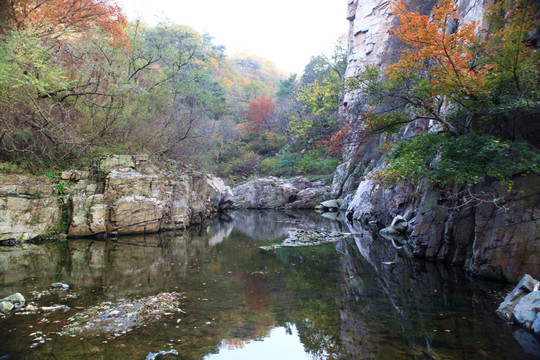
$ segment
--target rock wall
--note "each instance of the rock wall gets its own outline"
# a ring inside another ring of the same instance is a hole
[[[25,241],[46,233],[56,231],[62,226],[61,221],[61,206],[57,197],[58,191],[51,181],[47,179],[38,178],[33,176],[13,175],[10,176],[2,175],[0,186],[0,241],[11,241],[18,240]]]
[[[232,191],[222,180],[209,175],[183,168],[172,162],[157,167],[147,155],[138,156],[113,156],[103,160],[92,178],[89,172],[69,171],[62,173],[62,181],[55,184],[47,178],[27,176],[12,176],[0,186],[0,241],[23,241],[42,236],[64,233],[71,237],[92,236],[112,234],[143,233],[185,228],[195,223],[200,223],[214,213],[230,205],[232,198]]]
[[[502,187],[487,180],[475,189],[479,193],[493,193],[495,197],[504,197],[507,202],[500,208],[490,201],[479,202],[474,206],[457,208],[449,201],[445,200],[441,190],[425,186],[420,196],[410,196],[408,190],[400,187],[385,188],[366,177],[371,171],[385,166],[385,158],[375,149],[385,138],[380,136],[350,151],[349,160],[337,169],[332,188],[332,197],[343,197],[352,192],[353,196],[346,210],[348,219],[366,222],[376,221],[387,226],[396,215],[404,216],[412,230],[409,240],[415,248],[415,255],[432,260],[464,265],[470,271],[486,277],[516,281],[526,272],[538,278],[540,273],[540,178],[536,176],[514,178],[515,190],[508,195]],[[384,68],[398,59],[400,43],[395,37],[389,35],[388,30],[397,25],[397,19],[392,13],[392,7],[398,0],[349,0],[347,17],[350,22],[348,66],[345,77],[353,77],[361,73],[367,64]],[[488,0],[459,0],[461,23],[476,21],[482,22]],[[350,121],[358,121],[358,116],[354,109],[363,103],[357,92],[351,92],[345,95],[341,111]],[[406,0],[409,9],[428,14],[437,1]],[[404,138],[425,131],[427,123],[417,122],[410,124],[396,136]]]

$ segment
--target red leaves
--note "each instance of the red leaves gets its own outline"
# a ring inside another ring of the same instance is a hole
[[[248,112],[245,116],[245,118],[249,123],[249,127],[251,131],[258,133],[266,127],[268,127],[270,119],[275,107],[272,97],[264,94],[259,97],[252,100],[249,106]]]

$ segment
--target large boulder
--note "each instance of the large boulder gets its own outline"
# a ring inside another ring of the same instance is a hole
[[[397,215],[392,221],[391,226],[393,228],[399,232],[403,234],[405,234],[408,229],[408,223],[406,219],[402,216],[401,215]]]
[[[506,296],[504,300],[499,306],[497,310],[497,314],[509,322],[515,321],[520,325],[532,330],[535,334],[540,335],[540,282],[531,277],[529,274],[525,274],[513,290]]]
[[[532,277],[528,274],[525,274],[518,283],[512,291],[506,296],[504,300],[499,306],[496,312],[502,317],[508,321],[512,320],[512,312],[516,305],[519,301],[524,295],[529,293],[534,290],[536,286],[539,282]]]
[[[383,223],[390,223],[394,217],[403,212],[410,202],[411,197],[408,191],[399,185],[390,188],[386,188],[376,181],[372,179],[364,179],[359,185],[354,196],[350,202],[347,209],[347,215],[349,218],[363,222],[377,221]]]
[[[528,294],[522,297],[514,308],[513,313],[514,318],[518,323],[530,328],[533,322],[535,321],[537,314],[540,310],[540,291],[536,291]]]
[[[330,189],[324,185],[321,181],[313,181],[299,177],[287,180],[274,177],[268,177],[251,181],[241,185],[233,189],[233,206],[236,208],[254,208],[259,209],[288,207],[289,208],[313,208],[323,199],[328,196]]]
[[[540,335],[540,313],[539,311],[536,315],[536,317],[531,327],[531,329],[536,335]]]

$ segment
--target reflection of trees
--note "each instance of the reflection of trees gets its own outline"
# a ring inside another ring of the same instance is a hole
[[[245,290],[245,300],[246,304],[250,309],[254,309],[260,311],[267,311],[271,304],[270,294],[268,290],[264,287],[260,278],[257,274],[249,274],[246,279],[244,288]]]
[[[282,284],[279,293],[272,293],[277,299],[273,300],[273,312],[278,325],[286,327],[288,323],[294,323],[298,330],[300,339],[306,350],[316,359],[328,359],[337,358],[340,352],[339,327],[339,310],[336,304],[336,295],[342,282],[341,274],[334,270],[339,264],[339,256],[336,252],[333,243],[311,247],[280,248],[275,251],[274,259],[279,259],[286,270],[276,280]]]

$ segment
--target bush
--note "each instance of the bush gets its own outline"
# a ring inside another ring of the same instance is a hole
[[[230,176],[242,176],[246,177],[255,173],[258,169],[261,161],[261,157],[257,154],[252,151],[247,151],[242,148],[239,153],[235,158],[231,158],[228,162],[221,164],[219,171],[219,175],[227,177]]]
[[[276,158],[276,163],[274,169],[274,174],[277,176],[293,176],[297,174],[296,169],[297,164],[301,160],[301,156],[297,153],[293,153],[286,150],[278,154]]]
[[[306,154],[301,157],[301,159],[297,165],[297,170],[298,174],[307,175],[323,175],[330,174],[336,169],[339,164],[339,160],[329,157],[318,150],[312,150]]]
[[[454,182],[471,186],[480,182],[486,175],[494,178],[512,188],[512,177],[519,174],[540,173],[540,154],[525,143],[501,140],[494,136],[475,133],[471,133],[457,138],[444,133],[426,133],[400,142],[390,154],[390,163],[388,167],[375,173],[375,177],[387,183],[394,183],[407,180],[413,184],[425,179],[432,183],[444,186]]]
[[[261,161],[260,166],[260,171],[264,174],[273,175],[275,172],[276,165],[277,163],[277,159],[275,158],[266,158]]]
[[[10,162],[0,162],[0,173],[16,173],[20,172],[18,165]]]

